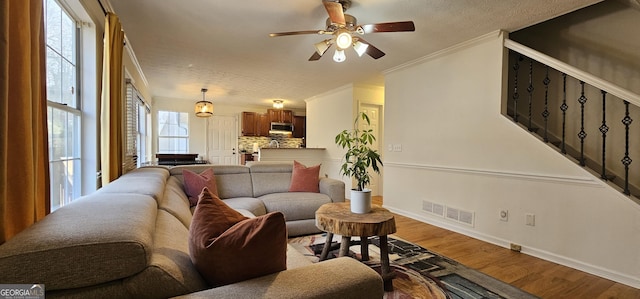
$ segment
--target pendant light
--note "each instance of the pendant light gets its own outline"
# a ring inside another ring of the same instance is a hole
[[[205,88],[202,88],[201,91],[203,95],[202,96],[202,100],[197,102],[195,106],[195,112],[196,116],[201,117],[209,117],[213,115],[213,103],[205,99],[205,93],[209,90]]]

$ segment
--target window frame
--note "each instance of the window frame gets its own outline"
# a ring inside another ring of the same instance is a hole
[[[189,153],[189,113],[185,112],[178,111],[164,110],[157,110],[157,125],[158,123],[157,132],[158,132],[156,141],[157,143],[158,153],[167,154],[185,154]],[[163,125],[177,125],[178,127],[185,128],[186,132],[184,135],[166,134],[163,135]],[[172,149],[166,149],[161,146],[161,140],[163,139],[179,141],[180,144],[184,144],[184,148]],[[171,115],[174,115],[179,122],[175,124],[161,122],[162,119],[161,114],[167,112],[169,123],[171,119]],[[185,119],[184,123],[179,120]]]

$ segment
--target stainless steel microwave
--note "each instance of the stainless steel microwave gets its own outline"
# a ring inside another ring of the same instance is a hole
[[[272,134],[285,134],[292,133],[293,131],[293,124],[291,123],[286,123],[272,122],[271,125],[269,133]]]

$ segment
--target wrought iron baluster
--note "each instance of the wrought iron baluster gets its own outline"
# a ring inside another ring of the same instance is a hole
[[[584,115],[585,117],[584,108],[585,104],[587,101],[587,99],[584,93],[585,83],[586,82],[580,81],[581,87],[581,95],[578,100],[581,106],[581,127],[580,131],[577,136],[579,137],[580,141],[580,154],[579,163],[582,167],[586,165],[584,155],[584,140],[587,136],[587,134],[584,129]]]
[[[548,143],[549,139],[548,138],[548,118],[550,114],[549,110],[548,109],[548,93],[550,81],[549,76],[549,68],[547,65],[546,70],[546,75],[544,81],[543,79],[543,83],[545,86],[545,95],[544,106],[544,110],[541,115],[543,116],[544,120],[544,143]]]
[[[609,129],[609,128],[606,123],[606,96],[607,92],[603,90],[601,90],[602,96],[602,124],[599,129],[602,134],[602,162],[601,179],[605,180],[606,181],[607,180],[606,173],[606,135]]]
[[[529,71],[529,85],[527,89],[529,95],[528,96],[528,129],[529,131],[533,131],[532,122],[532,104],[534,87],[533,84],[533,59],[530,58]]]
[[[624,102],[625,108],[625,116],[622,120],[622,122],[625,126],[625,155],[621,161],[625,168],[625,173],[624,194],[630,195],[629,186],[629,166],[633,160],[629,156],[629,129],[632,122],[633,121],[629,115],[629,102],[625,100]]]
[[[518,88],[518,77],[520,66],[519,61],[523,61],[523,56],[520,54],[516,60],[514,65],[513,68],[515,72],[514,79],[514,92],[512,97],[513,99],[514,114],[513,118],[514,122],[518,123],[518,111],[517,107],[519,97]]]
[[[566,148],[566,139],[565,141],[566,133],[566,112],[569,108],[567,104],[566,97],[567,96],[566,89],[566,84],[567,74],[564,73],[562,74],[563,78],[563,101],[560,107],[560,108],[562,112],[562,136],[561,151],[564,155],[565,154],[567,153]]]

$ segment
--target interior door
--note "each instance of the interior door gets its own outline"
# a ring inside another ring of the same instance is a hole
[[[207,119],[208,123],[208,135],[207,150],[209,163],[223,165],[239,165],[239,157],[237,149],[238,137],[238,121],[236,116],[213,116]]]
[[[376,150],[380,153],[380,110],[380,106],[376,105],[364,104],[360,106],[360,111],[365,113],[369,116],[370,120],[370,125],[367,125],[366,121],[361,120],[358,122],[360,130],[366,130],[371,129],[373,130],[373,134],[376,139],[371,147]],[[381,195],[381,191],[380,182],[381,180],[380,175],[376,174],[370,167],[371,181],[369,187],[372,191],[373,196]]]

